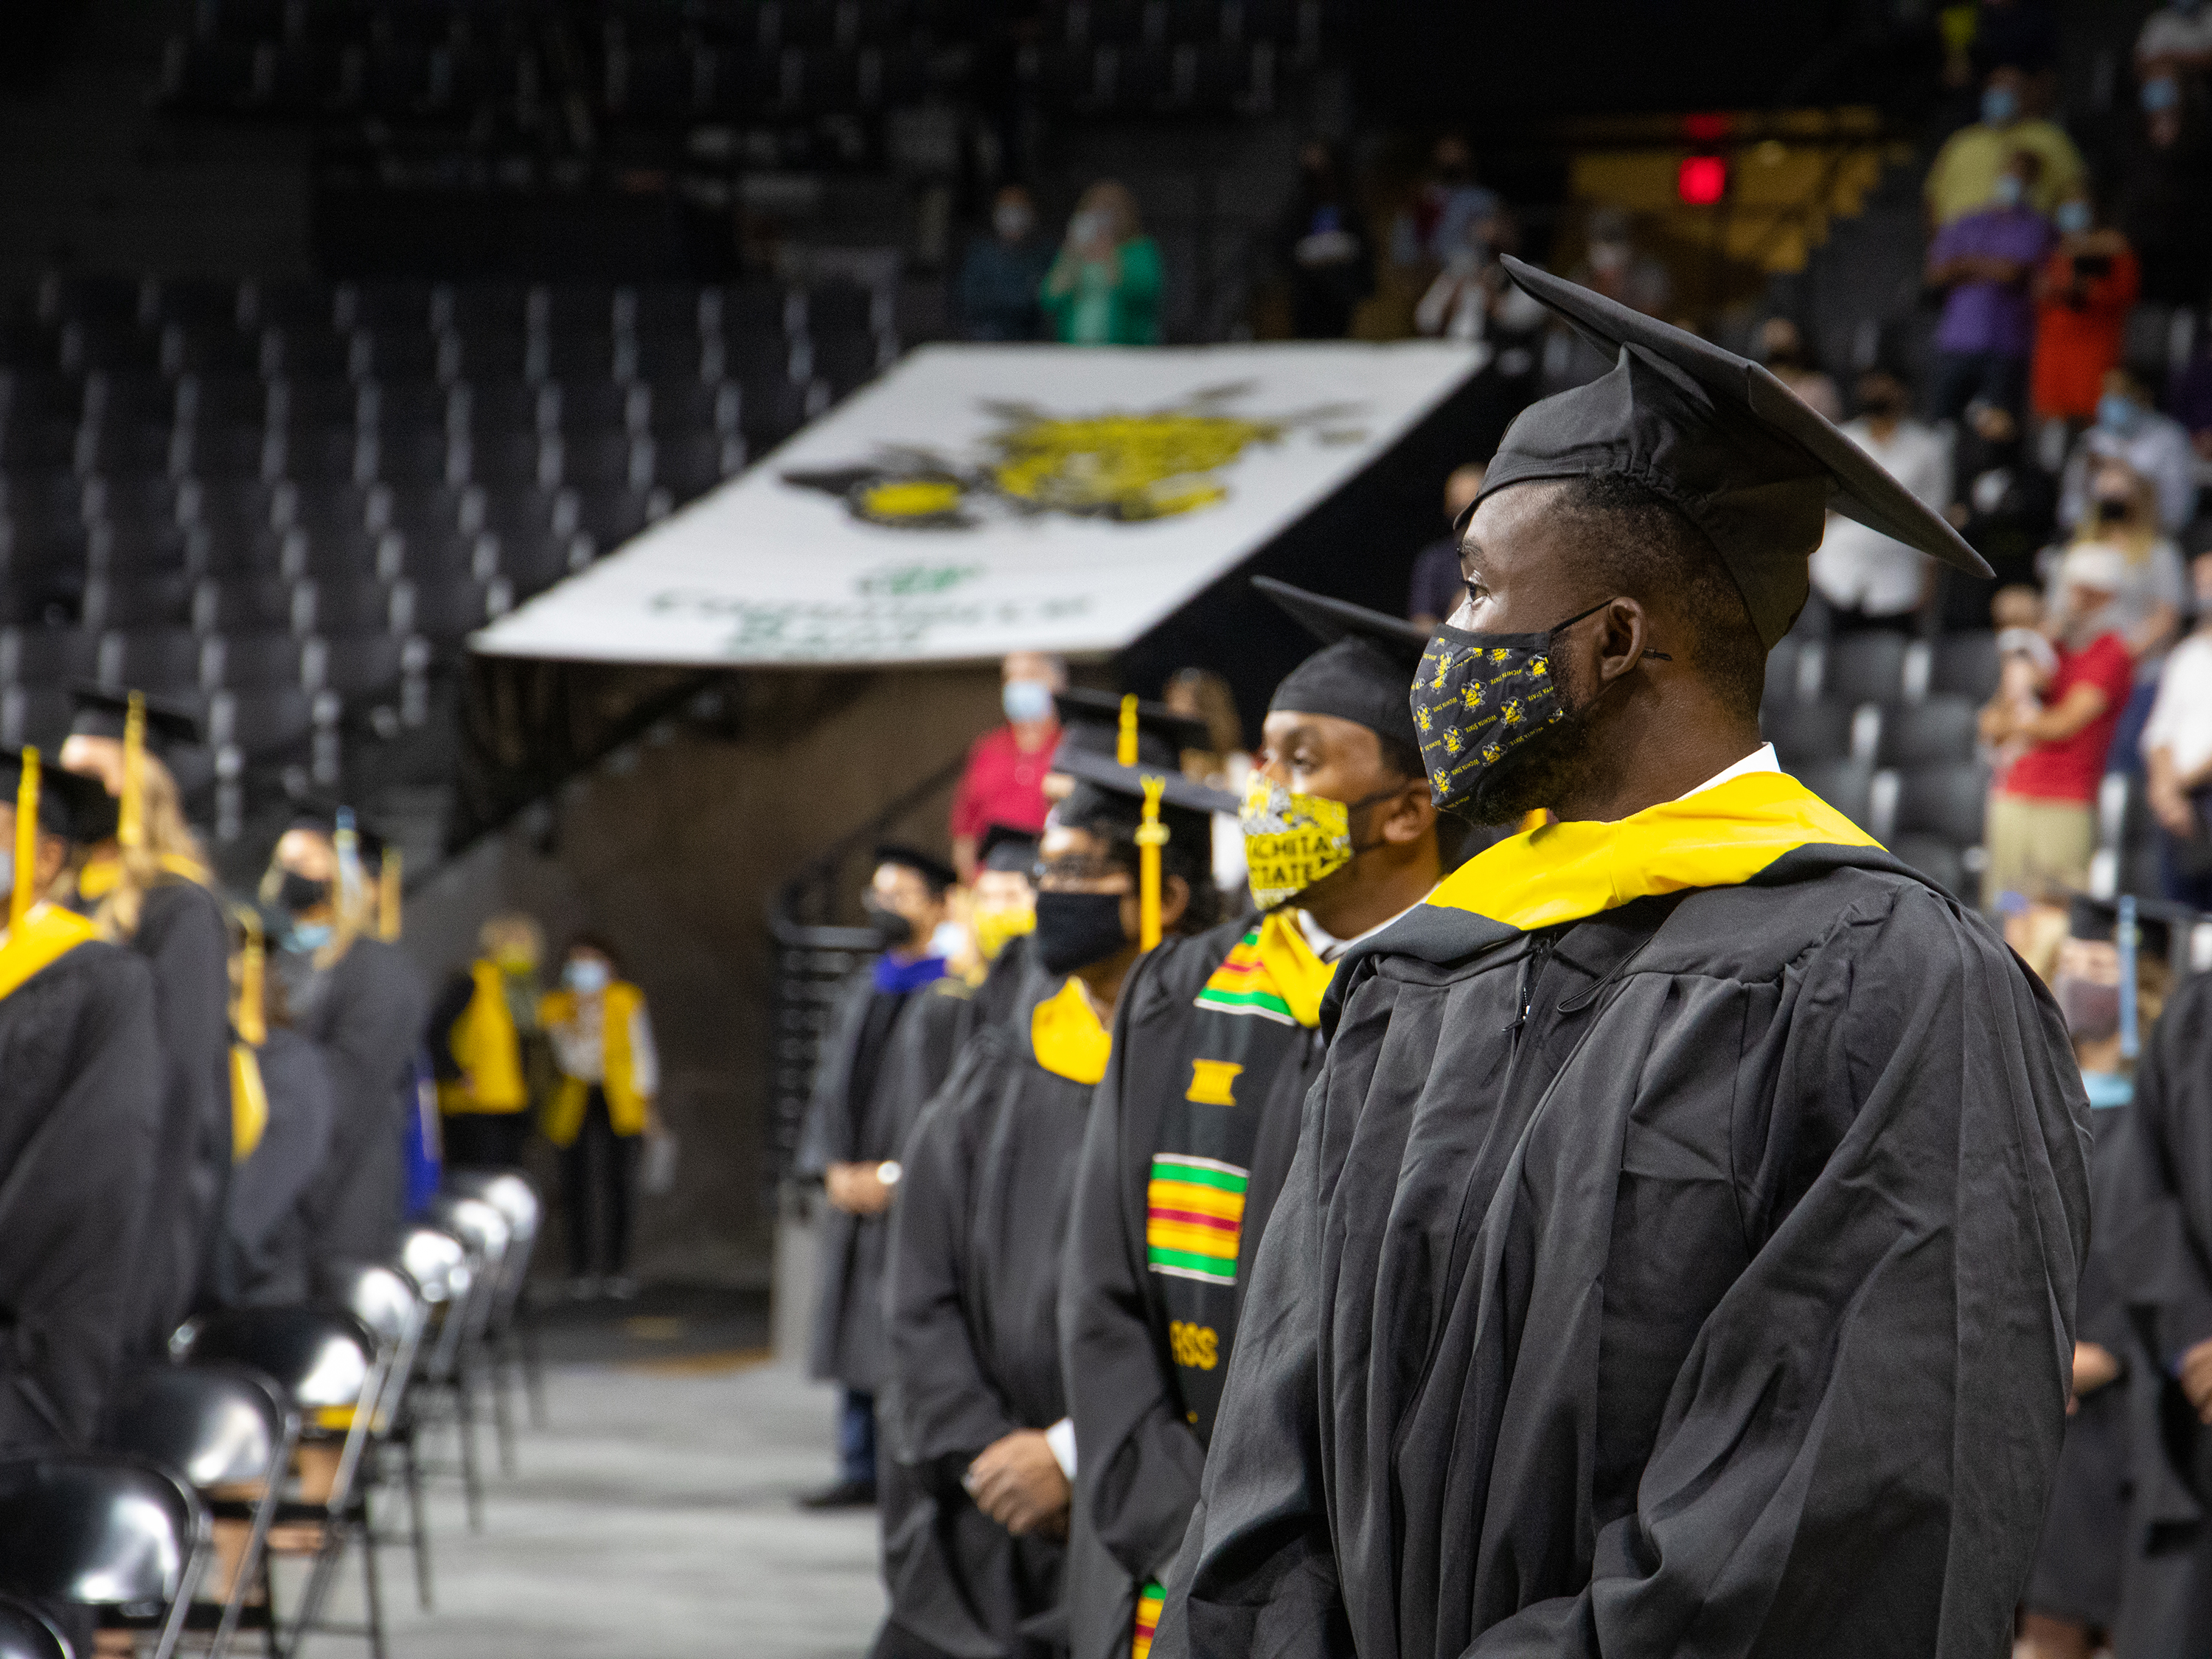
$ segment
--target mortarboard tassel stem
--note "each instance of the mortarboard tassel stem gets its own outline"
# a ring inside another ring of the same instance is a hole
[[[142,848],[145,842],[144,805],[144,767],[146,716],[143,694],[134,690],[129,695],[123,744],[123,777],[118,816],[117,842],[126,850]]]
[[[1170,839],[1170,830],[1158,818],[1166,779],[1147,775],[1141,780],[1144,791],[1143,820],[1135,835],[1139,851],[1140,949],[1149,951],[1159,945],[1162,934],[1162,885],[1161,848]],[[1133,713],[1125,703],[1125,721]]]
[[[1117,763],[1125,768],[1135,767],[1139,757],[1139,698],[1133,693],[1125,695],[1121,700],[1116,753]]]
[[[40,756],[36,747],[26,746],[21,752],[21,780],[17,792],[13,880],[9,902],[9,924],[11,931],[21,927],[33,905],[37,848],[37,823],[40,793]]]
[[[379,916],[378,938],[386,942],[397,943],[402,936],[404,899],[402,854],[398,848],[388,848],[384,853],[379,869]]]

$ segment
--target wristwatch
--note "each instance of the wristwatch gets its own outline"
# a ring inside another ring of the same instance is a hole
[[[879,1182],[885,1187],[896,1186],[902,1179],[902,1168],[900,1163],[895,1160],[885,1160],[877,1166],[875,1173]]]

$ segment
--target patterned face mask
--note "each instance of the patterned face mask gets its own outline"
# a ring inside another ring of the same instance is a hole
[[[1540,634],[1480,633],[1442,625],[1426,648],[1411,691],[1411,705],[1434,802],[1441,811],[1463,807],[1474,800],[1483,776],[1512,750],[1569,714],[1556,681],[1551,653],[1553,641],[1561,633],[1613,602],[1608,599]],[[1646,651],[1644,656],[1668,659],[1667,653]]]
[[[1256,770],[1251,776],[1240,813],[1252,901],[1262,909],[1273,909],[1348,863],[1352,856],[1347,804],[1323,796],[1294,793]]]

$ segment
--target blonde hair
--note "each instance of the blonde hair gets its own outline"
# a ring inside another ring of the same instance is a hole
[[[133,939],[141,924],[145,895],[152,889],[179,879],[196,879],[179,866],[204,872],[208,865],[203,848],[184,817],[180,793],[170,771],[160,759],[149,753],[142,757],[140,777],[143,842],[137,847],[118,847],[119,879],[96,908],[92,919],[105,938],[116,941]]]
[[[1204,750],[1186,750],[1181,757],[1186,774],[1203,781],[1222,772],[1229,757],[1244,747],[1242,723],[1231,687],[1222,675],[1206,669],[1189,667],[1175,672],[1164,690],[1171,699],[1176,692],[1186,693],[1207,732],[1208,748]]]
[[[480,927],[478,939],[480,951],[488,957],[496,958],[506,944],[522,945],[534,962],[544,960],[544,940],[542,930],[533,917],[521,912],[505,912],[489,917]]]

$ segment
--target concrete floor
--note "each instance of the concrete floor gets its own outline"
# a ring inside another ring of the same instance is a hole
[[[392,1659],[674,1659],[721,1654],[752,1659],[854,1659],[866,1651],[883,1613],[874,1510],[809,1515],[793,1507],[793,1494],[824,1482],[831,1470],[832,1390],[760,1359],[723,1352],[618,1364],[554,1363],[547,1373],[549,1427],[521,1432],[516,1478],[490,1478],[483,1533],[466,1531],[458,1481],[441,1477],[431,1486],[435,1610],[419,1610],[404,1548],[381,1551]],[[358,1638],[318,1634],[309,1644],[313,1659],[352,1659],[368,1650]],[[349,1557],[332,1618],[359,1619],[359,1561]]]

